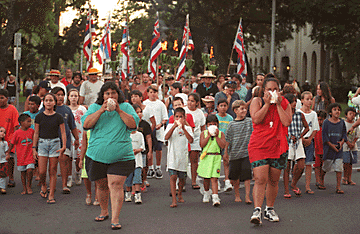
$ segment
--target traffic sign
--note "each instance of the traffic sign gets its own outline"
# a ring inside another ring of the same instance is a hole
[[[14,38],[14,45],[17,46],[21,46],[21,33],[15,33]]]

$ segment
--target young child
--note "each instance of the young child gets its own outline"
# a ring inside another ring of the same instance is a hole
[[[31,128],[34,129],[35,127],[35,118],[39,113],[39,107],[41,103],[41,100],[39,96],[30,96],[29,98],[29,102],[28,107],[29,105],[29,111],[26,111],[22,113],[27,114],[30,116],[31,120]]]
[[[133,150],[135,157],[135,169],[126,179],[125,183],[126,187],[125,200],[126,202],[130,202],[132,201],[131,194],[132,187],[134,188],[135,192],[135,203],[138,204],[142,204],[140,189],[142,182],[141,173],[142,175],[143,162],[142,153],[145,149],[144,137],[142,133],[137,131],[132,131],[130,136],[132,140],[132,144]]]
[[[200,145],[203,150],[200,159],[199,165],[197,171],[199,176],[204,178],[204,190],[203,202],[206,203],[210,202],[210,193],[209,189],[211,180],[213,206],[220,206],[220,199],[218,196],[218,178],[220,177],[221,159],[221,150],[225,147],[226,143],[225,136],[218,128],[219,122],[216,115],[209,115],[206,119],[206,125],[208,129],[213,125],[215,126],[215,133],[213,133],[209,130],[205,130],[201,133],[200,138]]]
[[[169,206],[173,208],[177,207],[176,192],[176,182],[179,177],[179,188],[183,188],[185,183],[187,167],[188,163],[188,143],[193,143],[193,132],[191,127],[186,125],[185,120],[185,109],[179,107],[174,110],[174,122],[168,125],[165,131],[165,140],[168,140],[169,143],[167,155],[167,170],[169,171],[170,179],[170,186],[172,197],[172,204]],[[182,189],[179,189],[178,194],[178,202],[181,203],[185,202],[182,196]]]
[[[216,114],[215,107],[215,98],[211,96],[204,96],[206,97],[202,98],[201,99],[205,105],[205,107],[201,108],[204,113],[205,117],[206,117],[210,114]]]
[[[359,138],[359,131],[357,127],[353,131],[349,132],[350,129],[355,122],[354,119],[356,115],[356,109],[353,107],[348,107],[345,111],[345,116],[346,118],[345,123],[348,141],[343,147],[343,161],[344,175],[342,181],[343,185],[356,185],[356,183],[351,179],[352,173],[352,165],[356,163],[357,163],[357,154],[358,148],[356,143],[358,138]]]
[[[226,113],[228,109],[229,104],[227,100],[225,99],[221,99],[218,101],[218,105],[217,108],[218,112],[216,115],[219,121],[219,130],[223,133],[225,134],[226,131],[230,122],[233,121],[233,117],[230,114]],[[233,188],[230,182],[229,177],[229,163],[228,165],[227,161],[223,161],[225,177],[225,186],[224,188],[225,192],[230,192]]]
[[[336,173],[336,183],[337,181],[336,190],[336,194],[344,194],[344,192],[341,188],[341,179],[343,168],[343,146],[344,142],[348,142],[347,144],[353,144],[347,141],[346,130],[345,122],[340,118],[341,108],[340,104],[336,103],[333,103],[328,106],[328,113],[330,116],[330,118],[324,121],[322,130],[323,148],[324,153],[323,158],[323,179],[325,174],[330,171],[333,166]]]
[[[6,178],[8,175],[8,166],[6,158],[6,154],[8,151],[8,144],[6,140],[5,139],[6,131],[4,127],[0,127],[0,194],[6,194]]]
[[[322,129],[323,123],[327,116],[327,113],[323,110],[322,110],[317,111],[317,112],[320,129],[316,134],[314,138],[315,152],[315,162],[314,166],[315,170],[316,184],[317,188],[321,190],[325,190],[326,188],[324,185],[323,176],[322,178],[323,173],[322,169],[323,163],[323,148],[322,133]]]
[[[252,177],[251,166],[249,159],[248,152],[248,145],[253,128],[251,118],[246,117],[247,109],[246,103],[242,100],[237,100],[232,103],[232,108],[236,115],[235,121],[230,122],[228,127],[225,133],[225,137],[226,143],[224,155],[224,162],[227,161],[229,166],[229,177],[234,188],[235,192],[235,202],[242,202],[240,197],[239,188],[240,182],[245,182],[245,200],[246,204],[251,204],[252,202],[250,199],[250,181]]]
[[[162,150],[162,146],[164,139],[164,130],[163,126],[165,125],[168,119],[168,115],[167,110],[165,105],[162,101],[158,100],[158,89],[156,85],[150,85],[147,89],[148,94],[149,98],[142,103],[146,106],[143,110],[144,115],[144,119],[151,125],[152,123],[150,117],[152,112],[155,119],[156,125],[151,127],[153,130],[152,135],[152,143],[153,148],[156,152],[156,166],[154,172],[153,158],[150,159],[148,165],[149,165],[148,178],[154,177],[158,179],[163,178],[161,167]]]
[[[194,132],[194,138],[193,143],[190,144],[191,150],[189,154],[189,157],[191,165],[191,171],[192,189],[200,189],[199,185],[196,183],[198,163],[199,154],[201,150],[200,143],[200,138],[201,132],[205,130],[206,119],[202,111],[198,107],[200,103],[200,96],[196,93],[192,93],[188,95],[188,100],[187,105],[184,109],[187,114],[191,114],[193,117],[195,125]]]
[[[304,115],[300,112],[296,110],[296,97],[292,93],[288,93],[283,96],[289,101],[292,111],[292,121],[288,129],[288,141],[289,145],[288,156],[288,163],[283,175],[284,181],[284,198],[291,198],[289,191],[289,175],[291,167],[292,162],[296,162],[293,172],[293,178],[291,186],[294,188],[296,188],[298,180],[300,179],[304,169],[304,164],[306,156],[305,155],[304,148],[302,142],[302,137],[308,132],[309,128]]]
[[[35,119],[35,131],[33,141],[33,152],[34,158],[37,158],[39,163],[39,172],[41,188],[40,195],[43,198],[48,198],[47,204],[55,204],[56,202],[54,198],[56,183],[56,175],[59,155],[65,151],[66,147],[66,141],[65,126],[63,117],[55,111],[57,100],[55,94],[49,93],[44,95],[44,111],[37,115]],[[48,197],[48,195],[46,184],[46,177],[48,160],[49,162],[50,192]],[[62,148],[60,145],[60,136],[59,132],[61,132]]]
[[[305,188],[307,194],[314,194],[314,191],[311,190],[310,185],[312,169],[312,165],[314,161],[315,157],[314,146],[314,142],[313,140],[316,134],[320,129],[318,122],[318,118],[315,111],[311,110],[312,100],[313,97],[311,92],[306,91],[301,94],[302,108],[298,110],[304,115],[307,122],[309,126],[309,131],[301,138],[305,153],[306,158],[305,159]],[[301,195],[301,192],[299,188],[295,186],[292,186],[292,191],[297,195]]]
[[[32,151],[33,141],[34,129],[30,128],[32,123],[30,115],[25,114],[21,114],[18,119],[20,124],[20,128],[15,132],[9,145],[9,149],[6,159],[8,160],[10,157],[10,153],[13,147],[15,146],[17,154],[17,163],[18,169],[21,173],[21,179],[23,186],[23,191],[20,193],[23,195],[27,194],[31,195],[33,192],[31,187],[32,183],[33,171],[35,168],[35,161],[33,157]]]

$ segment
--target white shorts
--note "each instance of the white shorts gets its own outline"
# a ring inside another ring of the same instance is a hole
[[[292,143],[289,144],[288,156],[288,160],[296,161],[303,158],[307,158],[306,157],[304,149],[302,142],[302,139],[300,139],[299,142],[297,149],[295,151],[295,145]]]
[[[342,172],[343,170],[343,159],[341,158],[337,158],[339,159],[331,160],[324,160],[322,169],[326,172],[329,172],[333,168],[335,172]]]

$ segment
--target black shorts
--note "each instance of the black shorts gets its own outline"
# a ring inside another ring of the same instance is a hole
[[[245,157],[247,158],[242,158],[234,160],[230,160],[229,163],[229,179],[232,180],[240,180],[240,182],[243,182],[247,180],[251,180],[252,178],[252,176],[251,165],[249,161],[249,157]]]
[[[92,159],[87,156],[85,156],[85,167],[88,177],[90,181],[95,181],[100,179],[107,178],[107,174],[112,175],[129,176],[135,169],[135,160],[125,161],[120,161],[115,163],[107,164],[92,160]]]
[[[163,142],[159,141],[158,140],[156,137],[156,130],[155,128],[152,132],[151,136],[152,138],[152,147],[153,151],[162,151],[162,148]]]

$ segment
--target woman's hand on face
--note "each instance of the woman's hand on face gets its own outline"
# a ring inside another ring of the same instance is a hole
[[[277,91],[276,90],[277,97],[276,104],[279,105],[280,105],[282,101],[282,97],[280,93]]]
[[[100,109],[103,114],[106,110],[107,112],[107,100],[105,100],[102,105]]]
[[[271,93],[270,95],[269,91],[265,91],[264,94],[264,99],[263,97],[265,104],[270,104],[271,98]]]
[[[118,101],[119,100],[113,99],[115,102],[116,106],[115,111],[119,113],[120,111],[120,109]]]

